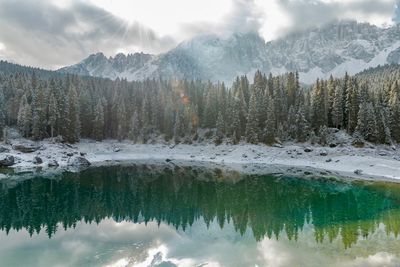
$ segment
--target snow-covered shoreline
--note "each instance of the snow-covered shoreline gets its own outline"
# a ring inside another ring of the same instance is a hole
[[[17,173],[32,170],[36,170],[53,172],[57,170],[64,170],[70,167],[71,158],[84,157],[94,166],[102,166],[132,163],[148,163],[186,165],[227,168],[244,173],[256,174],[283,173],[301,176],[306,175],[347,177],[359,179],[386,180],[400,182],[400,152],[387,146],[363,148],[355,148],[351,146],[338,147],[334,148],[287,143],[280,147],[271,147],[263,145],[240,144],[234,145],[194,144],[190,145],[184,144],[175,145],[163,144],[133,144],[129,142],[120,142],[113,140],[108,140],[101,142],[97,142],[90,140],[84,140],[72,146],[48,141],[37,142],[41,149],[31,153],[23,153],[13,149],[11,145],[1,145],[10,151],[1,153],[14,156],[17,162],[12,167]],[[50,162],[56,161],[60,165],[56,168],[48,166]],[[40,157],[43,162],[39,164],[33,158]],[[4,178],[5,174],[0,174]]]

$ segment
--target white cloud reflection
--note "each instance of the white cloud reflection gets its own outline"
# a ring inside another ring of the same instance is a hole
[[[8,236],[4,232],[0,232],[0,266],[97,266],[118,267],[133,266],[137,267],[158,266],[200,266],[205,263],[209,266],[304,266],[360,266],[376,267],[385,266],[399,266],[400,240],[392,236],[387,236],[382,225],[379,229],[366,240],[361,240],[355,245],[345,251],[340,238],[331,243],[327,241],[319,245],[315,241],[313,226],[308,225],[299,235],[298,241],[289,241],[283,234],[279,240],[266,238],[258,243],[252,238],[252,234],[248,230],[243,237],[237,233],[231,224],[226,224],[222,231],[216,222],[211,223],[209,230],[202,221],[197,221],[185,233],[181,230],[177,231],[172,227],[163,223],[159,226],[154,222],[138,224],[127,222],[116,222],[111,219],[101,221],[99,225],[93,224],[89,225],[82,222],[78,223],[76,229],[59,230],[53,238],[49,239],[44,231],[29,238],[29,234],[24,230],[17,232],[12,230]]]

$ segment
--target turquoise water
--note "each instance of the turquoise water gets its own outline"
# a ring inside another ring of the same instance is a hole
[[[39,176],[23,180],[0,180],[0,266],[400,266],[400,186],[396,184],[317,179],[276,176],[247,175],[215,169],[209,170],[205,169],[133,165],[134,166],[93,168],[79,173],[65,173],[49,178]]]

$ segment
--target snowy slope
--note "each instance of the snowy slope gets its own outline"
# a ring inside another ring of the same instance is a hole
[[[90,56],[78,64],[61,69],[62,72],[104,77],[114,79],[118,77],[130,80],[142,80],[148,78],[170,78],[174,77],[181,78],[231,82],[235,76],[244,74],[252,76],[258,68],[266,73],[281,74],[291,71],[299,71],[301,81],[305,83],[312,83],[318,78],[327,78],[332,74],[339,77],[346,73],[355,74],[365,69],[391,63],[400,63],[400,27],[381,28],[365,23],[358,23],[354,21],[343,21],[329,24],[323,27],[290,34],[282,38],[266,43],[257,33],[235,34],[227,38],[222,38],[215,35],[202,35],[182,43],[166,53],[157,56],[140,53],[126,56],[120,53],[113,58],[107,58],[101,53]]]

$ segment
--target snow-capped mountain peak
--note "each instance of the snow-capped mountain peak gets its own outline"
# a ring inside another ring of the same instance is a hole
[[[318,78],[327,78],[332,74],[339,77],[346,73],[354,74],[368,68],[386,64],[400,62],[400,27],[396,25],[388,28],[381,28],[365,23],[358,23],[354,21],[339,21],[321,27],[293,33],[281,38],[267,43],[256,33],[236,33],[226,38],[213,35],[201,35],[180,44],[175,48],[158,56],[140,53],[126,55],[120,54],[107,59],[101,52],[90,56],[78,64],[61,69],[60,71],[78,74],[105,77],[113,79],[118,77],[130,80],[142,80],[146,78],[170,78],[174,77],[192,79],[232,82],[235,76],[244,74],[251,75],[258,69],[266,73],[280,74],[290,71],[299,71],[302,82],[311,83]]]

